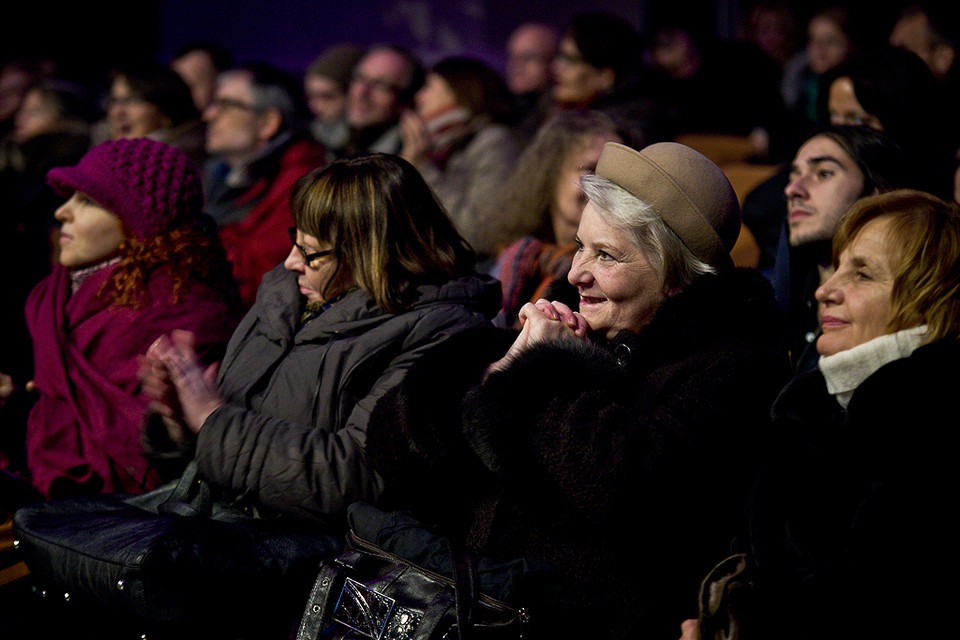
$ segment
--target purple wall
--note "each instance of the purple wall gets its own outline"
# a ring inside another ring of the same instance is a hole
[[[342,41],[351,41],[364,45],[385,41],[397,42],[415,51],[428,65],[445,55],[468,52],[498,65],[506,37],[517,24],[527,20],[543,20],[562,27],[573,14],[583,11],[605,9],[619,14],[639,27],[641,23],[640,3],[590,0],[550,2],[549,5],[500,0],[348,0],[340,2],[296,0],[268,3],[251,0],[165,0],[159,3],[159,57],[168,60],[180,45],[193,40],[212,39],[226,45],[239,61],[266,60],[292,72],[300,72],[326,46]]]

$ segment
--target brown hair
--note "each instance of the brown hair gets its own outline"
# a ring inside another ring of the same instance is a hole
[[[147,241],[141,240],[124,229],[126,238],[119,248],[120,264],[100,292],[108,292],[111,285],[114,304],[139,308],[147,302],[148,280],[152,274],[165,268],[172,283],[171,303],[179,301],[180,293],[188,282],[201,282],[220,294],[232,304],[238,304],[238,295],[230,264],[215,232],[203,230],[198,222],[190,221],[176,228],[154,236]]]
[[[499,208],[504,211],[503,220],[524,220],[529,226],[524,230],[510,230],[515,235],[529,234],[543,241],[556,242],[553,231],[551,211],[561,170],[568,157],[586,148],[595,136],[614,135],[626,140],[626,135],[611,118],[602,113],[594,111],[565,111],[552,117],[539,129],[533,142],[524,150],[501,192]]]
[[[511,98],[506,85],[499,73],[481,60],[465,57],[452,57],[439,62],[429,71],[444,80],[450,88],[458,105],[470,112],[472,116],[486,116],[495,121],[500,121],[507,117],[510,108]]]
[[[960,208],[927,193],[911,190],[899,190],[867,197],[856,202],[847,213],[834,239],[833,248],[835,265],[842,251],[870,221],[880,218],[890,219],[888,244],[897,250],[892,291],[890,330],[895,331],[925,324],[929,327],[923,342],[928,343],[949,337],[960,337]]]
[[[385,311],[394,312],[407,308],[412,302],[410,295],[417,284],[440,283],[472,270],[476,259],[472,250],[455,230],[445,211],[415,168],[400,157],[383,154],[373,154],[335,161],[304,176],[295,186],[291,200],[291,209],[296,225],[301,231],[331,244],[339,270],[345,265],[351,270],[357,283]]]

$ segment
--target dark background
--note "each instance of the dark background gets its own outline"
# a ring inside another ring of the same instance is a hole
[[[21,0],[7,3],[0,33],[0,60],[26,54],[52,56],[66,74],[96,77],[114,64],[135,59],[154,59],[167,63],[180,46],[193,40],[212,39],[227,47],[239,62],[266,61],[298,74],[314,56],[328,45],[345,39],[363,45],[384,41],[398,42],[411,48],[429,64],[444,54],[467,53],[483,57],[499,67],[504,43],[511,30],[525,20],[542,20],[562,28],[571,16],[582,11],[603,9],[623,16],[642,32],[659,11],[672,10],[697,19],[718,37],[735,38],[750,0],[605,0],[338,0],[142,0],[135,2],[98,2],[66,4]],[[887,30],[894,11],[891,3],[846,2],[856,8],[864,7],[864,18],[882,31]],[[790,1],[804,24],[815,3]]]

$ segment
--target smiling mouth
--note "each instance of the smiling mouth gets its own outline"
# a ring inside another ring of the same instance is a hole
[[[599,297],[589,296],[581,294],[580,297],[580,306],[587,305],[586,306],[599,304],[606,301],[606,297]]]

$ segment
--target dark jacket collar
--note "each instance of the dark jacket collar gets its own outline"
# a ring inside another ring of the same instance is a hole
[[[278,339],[293,337],[299,330],[302,300],[295,277],[284,269],[283,265],[279,265],[264,276],[255,304],[251,312],[258,315],[265,334]],[[425,284],[417,287],[413,304],[409,308],[410,312],[435,304],[457,304],[473,309],[489,318],[495,317],[501,303],[500,283],[487,276],[472,274],[462,276],[441,284]],[[298,340],[320,339],[334,333],[351,334],[362,332],[394,315],[381,310],[369,295],[358,287],[312,321],[303,331]]]

